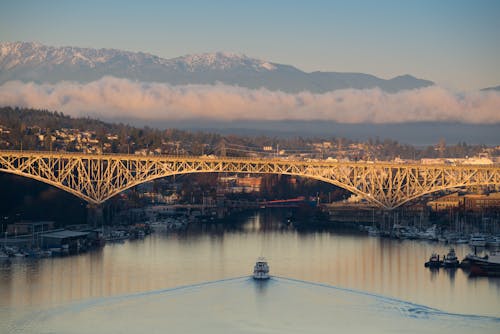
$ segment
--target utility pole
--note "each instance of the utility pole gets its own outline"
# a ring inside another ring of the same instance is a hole
[[[221,140],[219,148],[220,150],[220,155],[221,157],[225,157],[226,155],[226,144],[224,140]]]

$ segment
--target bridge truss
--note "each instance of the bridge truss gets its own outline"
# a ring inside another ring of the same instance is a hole
[[[383,208],[392,209],[421,196],[430,193],[451,188],[491,185],[500,185],[500,166],[464,166],[404,164],[385,162],[364,163],[352,162],[328,162],[324,161],[312,162],[276,159],[236,158],[218,157],[214,158],[194,157],[106,155],[52,152],[8,151],[0,151],[0,171],[18,175],[41,181],[67,191],[92,204],[99,204],[127,189],[148,181],[173,175],[193,173],[239,173],[292,175],[311,178],[330,183],[348,190]]]

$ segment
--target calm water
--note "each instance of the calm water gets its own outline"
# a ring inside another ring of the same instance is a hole
[[[193,228],[186,232],[167,234],[155,234],[138,241],[129,241],[123,244],[109,244],[100,251],[69,257],[28,261],[20,260],[0,264],[0,332],[53,333],[87,333],[92,322],[92,332],[164,332],[167,327],[174,332],[249,333],[331,332],[333,327],[346,332],[427,332],[446,333],[469,332],[498,333],[500,329],[500,278],[471,278],[460,269],[431,271],[422,265],[434,250],[444,255],[448,250],[445,245],[420,241],[400,241],[332,231],[300,233],[280,225],[284,218],[281,212],[262,211],[228,228],[217,226]],[[262,284],[249,278],[255,260],[260,254],[267,257],[274,278]],[[457,246],[457,255],[460,259],[471,250],[467,246]]]

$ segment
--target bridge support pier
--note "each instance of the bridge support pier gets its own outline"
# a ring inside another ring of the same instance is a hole
[[[94,227],[98,227],[103,225],[104,221],[103,208],[102,204],[88,204],[87,207],[87,224]]]

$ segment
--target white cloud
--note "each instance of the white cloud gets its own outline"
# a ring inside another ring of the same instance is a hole
[[[471,123],[500,123],[500,93],[495,91],[481,92],[458,93],[436,86],[393,93],[387,93],[378,89],[362,90],[347,89],[319,94],[304,92],[294,94],[264,89],[250,89],[220,84],[216,85],[195,85],[173,86],[161,83],[144,83],[110,77],[106,77],[99,80],[84,84],[72,82],[62,82],[55,84],[44,84],[24,83],[17,81],[8,82],[0,86],[0,105],[38,108],[61,111],[66,114],[77,116],[89,115],[107,117],[125,117],[149,120],[329,120],[344,123],[390,123],[432,121],[441,121]]]

